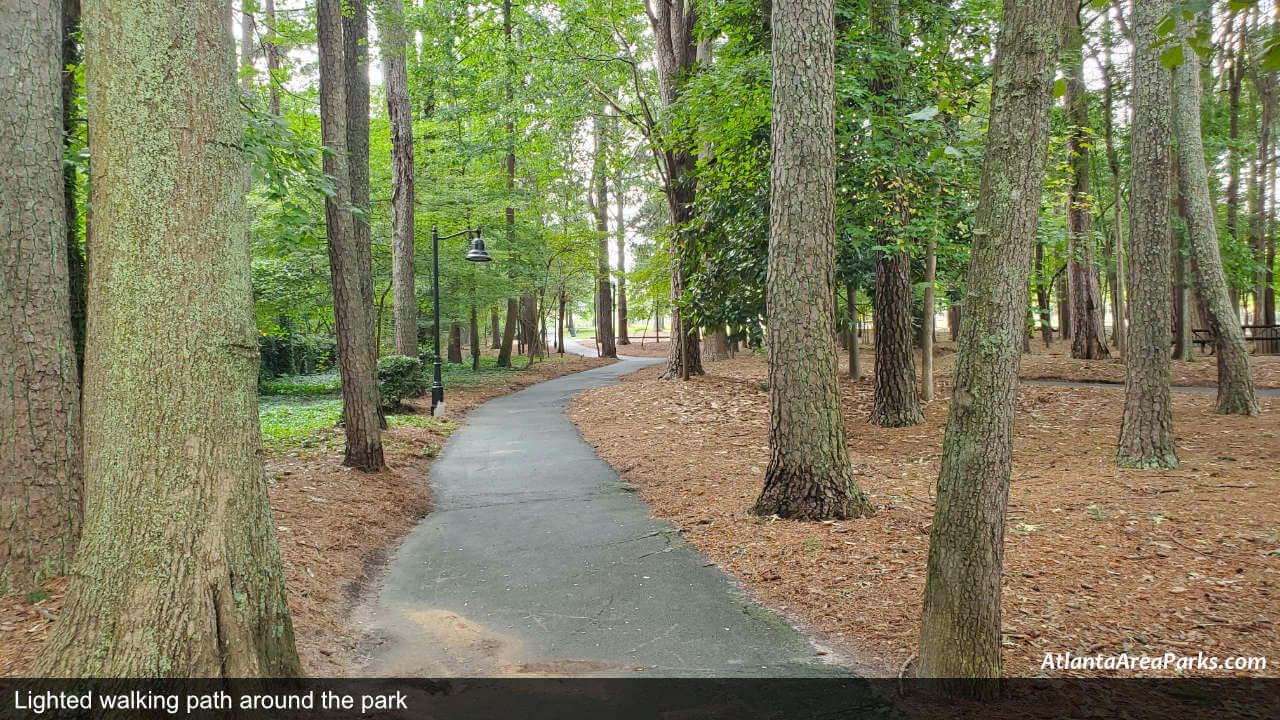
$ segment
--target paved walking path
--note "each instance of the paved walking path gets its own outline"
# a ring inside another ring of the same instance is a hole
[[[660,360],[627,359],[611,365],[548,381],[491,401],[470,412],[430,470],[434,508],[397,551],[378,599],[363,619],[371,631],[369,673],[377,675],[490,675],[511,673],[649,676],[793,676],[845,674],[817,653],[810,640],[779,617],[751,601],[730,578],[687,545],[669,523],[652,518],[651,511],[594,452],[566,416],[568,399],[581,390],[614,383],[618,377]]]

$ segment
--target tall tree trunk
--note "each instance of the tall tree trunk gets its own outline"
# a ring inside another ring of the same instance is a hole
[[[626,295],[626,264],[625,260],[626,246],[625,197],[622,173],[618,171],[615,180],[615,219],[616,243],[618,258],[617,273],[617,318],[616,333],[618,345],[630,345],[628,329],[629,322]]]
[[[592,181],[596,195],[591,204],[596,219],[597,241],[597,294],[598,298],[596,335],[600,344],[599,357],[617,358],[616,340],[613,324],[612,286],[610,280],[608,218],[608,177],[606,161],[606,133],[603,116],[597,115],[594,121],[594,162]]]
[[[921,632],[919,676],[941,679],[953,692],[989,698],[998,692],[997,678],[1001,675],[1001,584],[1005,521],[1012,461],[1014,418],[1032,251],[1035,244],[1050,121],[1053,79],[1062,28],[1062,0],[1005,0],[994,63],[991,108],[960,343],[956,364],[930,543]]]
[[[376,351],[372,312],[370,265],[367,244],[362,252],[352,212],[351,178],[346,147],[349,135],[346,125],[349,105],[346,95],[342,10],[340,0],[318,0],[317,16],[320,74],[320,105],[323,143],[335,152],[324,154],[324,172],[333,179],[335,195],[326,198],[325,208],[331,281],[343,402],[343,423],[346,440],[344,464],[369,472],[381,470],[385,465],[379,428],[382,422],[376,371]],[[371,292],[365,301],[365,287]]]
[[[1050,319],[1050,309],[1048,288],[1043,277],[1044,267],[1044,247],[1043,242],[1037,241],[1034,256],[1035,293],[1037,300],[1037,313],[1043,342],[1046,348],[1051,347],[1053,340],[1053,331]]]
[[[501,345],[501,325],[497,309],[491,309],[491,338],[490,349],[500,349]]]
[[[447,362],[454,364],[462,364],[462,354],[461,350],[462,340],[462,328],[461,323],[453,322],[450,326],[447,343]]]
[[[846,286],[846,300],[849,312],[850,331],[849,356],[850,377],[856,381],[863,377],[860,359],[860,323],[857,311],[856,297],[858,290],[857,286],[849,282]]]
[[[368,34],[368,19],[365,0],[343,0],[344,10],[342,21],[343,54],[346,89],[346,131],[349,174],[351,189],[351,205],[362,213],[352,214],[353,230],[360,261],[359,277],[362,301],[371,308],[374,302],[371,268],[370,187],[369,171],[370,103],[367,38]]]
[[[80,248],[68,240],[63,154],[62,19],[59,2],[44,0],[0,5],[0,24],[9,40],[0,40],[0,59],[6,69],[0,77],[0,144],[10,155],[0,167],[0,291],[0,469],[0,597],[12,591],[28,592],[46,578],[65,573],[76,545],[81,522],[80,385],[68,257]]]
[[[273,116],[279,116],[281,112],[280,103],[280,92],[278,75],[280,70],[280,53],[277,45],[275,0],[264,0],[263,6],[267,30],[264,42],[264,49],[268,62],[270,111]]]
[[[831,339],[835,324],[835,234],[834,21],[832,0],[776,0],[773,5],[773,63],[770,227],[767,294],[770,414],[770,457],[762,491],[751,511],[757,515],[807,519],[852,518],[873,515],[874,507],[856,485],[845,442],[838,379],[836,348]]]
[[[1189,233],[1190,255],[1199,292],[1208,308],[1208,327],[1215,341],[1218,379],[1216,411],[1225,414],[1256,415],[1259,411],[1246,343],[1231,301],[1221,260],[1214,208],[1210,199],[1200,120],[1200,103],[1201,89],[1198,68],[1194,62],[1195,55],[1185,43],[1182,51],[1186,63],[1175,71],[1176,92],[1174,96],[1173,121],[1180,161],[1180,193],[1186,204],[1186,217]]]
[[[1112,51],[1113,39],[1109,8],[1104,18],[1103,42],[1104,46],[1104,131],[1108,165],[1111,177],[1113,219],[1110,237],[1110,247],[1112,254],[1112,268],[1109,274],[1109,286],[1112,294],[1113,340],[1118,354],[1122,356],[1126,353],[1127,333],[1127,318],[1125,290],[1125,272],[1123,224],[1121,217],[1122,200],[1120,166],[1114,140],[1113,115],[1114,109],[1114,95]]]
[[[1124,467],[1169,468],[1178,466],[1173,428],[1169,385],[1171,325],[1170,309],[1169,192],[1171,176],[1171,73],[1160,61],[1161,48],[1153,46],[1157,39],[1156,25],[1168,11],[1168,0],[1144,0],[1137,5],[1133,28],[1138,47],[1133,65],[1133,126],[1131,134],[1130,271],[1129,294],[1132,318],[1126,366],[1125,402],[1116,462]]]
[[[873,405],[870,417],[871,424],[887,427],[901,427],[924,423],[924,417],[919,404],[919,386],[914,363],[912,321],[912,286],[910,280],[911,253],[900,237],[891,234],[880,237],[879,244],[892,248],[877,252],[873,313],[875,334],[875,375]],[[901,51],[901,39],[898,0],[873,0],[870,4],[870,21],[880,42],[882,52],[891,56]],[[899,87],[895,58],[890,57],[877,71],[870,88],[883,116],[891,117],[900,112]],[[898,191],[887,173],[879,189],[890,196]],[[883,128],[881,140],[892,141],[896,129]]]
[[[417,358],[418,352],[417,301],[414,275],[415,241],[415,187],[412,112],[409,95],[406,55],[408,37],[404,23],[402,0],[384,0],[385,11],[381,14],[380,33],[384,41],[383,72],[392,144],[392,271],[396,354]]]
[[[645,6],[656,41],[656,54],[660,97],[665,108],[678,104],[685,83],[694,73],[697,61],[695,31],[698,17],[694,0],[646,0]],[[682,307],[686,274],[692,270],[697,258],[695,249],[685,244],[678,233],[673,233],[669,243],[671,262],[670,294],[672,309],[671,341],[662,379],[687,379],[691,376],[704,374],[701,361],[698,330],[689,320]],[[674,230],[691,221],[696,190],[696,156],[688,148],[676,147],[657,151],[665,176],[664,193],[668,202],[670,225]]]
[[[474,305],[471,307],[470,320],[470,351],[472,362],[472,371],[478,371],[480,367],[481,339],[477,311]]]
[[[565,351],[564,327],[566,316],[566,308],[567,302],[565,293],[562,289],[558,294],[557,333],[557,349],[559,354],[563,355]]]
[[[517,300],[508,298],[506,315],[501,344],[498,357],[496,363],[498,367],[511,367],[512,348],[516,329],[519,322],[519,313]]]
[[[715,362],[728,359],[729,353],[728,333],[724,327],[718,327],[713,329],[709,329],[704,333],[703,346],[703,359],[707,362]]]
[[[66,602],[33,668],[37,675],[59,677],[297,677],[300,673],[267,490],[257,416],[257,332],[251,306],[248,235],[242,184],[241,127],[233,45],[224,2],[207,0],[181,3],[86,3],[85,28],[90,145],[94,148],[91,189],[96,221],[90,278],[84,397],[85,527]]]
[[[1084,41],[1080,20],[1080,0],[1066,0],[1070,54],[1065,100],[1070,127],[1068,145],[1071,157],[1072,179],[1069,191],[1068,228],[1068,266],[1072,327],[1072,357],[1080,359],[1102,359],[1110,357],[1103,328],[1103,307],[1098,277],[1096,244],[1093,237],[1093,203],[1090,194],[1090,149],[1093,141],[1089,127],[1089,102],[1084,80]]]
[[[923,321],[921,327],[920,342],[921,352],[920,399],[925,402],[931,402],[934,398],[934,383],[933,350],[935,322],[936,238],[937,225],[935,219],[935,233],[929,237],[926,251],[925,274],[925,285],[923,304]]]
[[[1063,272],[1059,277],[1057,292],[1057,296],[1059,312],[1059,332],[1064,341],[1072,338],[1072,310],[1070,302],[1070,272]]]

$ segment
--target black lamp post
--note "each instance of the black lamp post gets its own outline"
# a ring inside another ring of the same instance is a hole
[[[432,231],[433,278],[434,349],[433,370],[433,381],[431,393],[431,411],[434,416],[437,411],[437,407],[443,403],[442,365],[441,348],[439,278],[439,241],[465,235],[473,237],[472,246],[465,259],[472,262],[489,262],[492,258],[488,255],[481,237],[480,228],[468,229],[442,237],[438,235],[437,227],[433,224]]]

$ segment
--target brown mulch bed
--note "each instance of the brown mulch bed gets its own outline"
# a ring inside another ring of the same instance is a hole
[[[1003,601],[1005,674],[1037,676],[1045,652],[1114,653],[1269,656],[1267,675],[1280,676],[1280,441],[1280,400],[1262,398],[1263,414],[1254,418],[1214,415],[1210,394],[1174,393],[1174,413],[1182,468],[1167,472],[1115,468],[1113,460],[1123,389],[1025,386],[1020,392],[1008,523]],[[870,519],[823,523],[756,518],[746,513],[760,490],[768,460],[766,366],[762,359],[741,357],[707,366],[709,374],[686,383],[658,381],[656,368],[641,369],[621,385],[589,390],[574,398],[571,413],[584,435],[655,510],[680,528],[682,536],[759,597],[849,656],[865,671],[894,675],[916,651],[933,500],[950,389],[944,377],[923,425],[895,430],[867,425],[872,383],[841,381],[849,450],[860,484],[880,510]]]
[[[370,586],[375,584],[400,539],[431,509],[427,474],[430,463],[447,437],[450,427],[394,426],[383,434],[388,470],[366,475],[341,466],[342,434],[336,427],[326,432],[326,441],[319,448],[266,459],[270,498],[285,575],[289,605],[304,672],[312,676],[350,675],[362,662],[357,652],[361,631],[352,625],[350,614]],[[59,576],[42,585],[48,596],[33,604],[27,596],[11,595],[0,599],[0,677],[19,676],[26,671],[60,610],[69,580]],[[447,391],[448,421],[459,421],[465,412],[487,400],[556,377],[608,364],[610,360],[570,356],[554,357],[517,374],[489,377],[484,385]],[[408,401],[423,415],[429,411],[429,398]]]
[[[629,344],[616,346],[619,355],[635,357],[666,357],[670,347],[670,341],[656,342],[652,339],[645,340],[642,344],[639,338],[634,338]],[[583,347],[595,350],[597,346],[594,339],[576,339],[576,343]]]

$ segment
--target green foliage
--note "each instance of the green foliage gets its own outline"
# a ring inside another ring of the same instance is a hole
[[[420,396],[428,387],[422,376],[422,363],[418,358],[398,355],[388,355],[378,359],[377,372],[383,409],[389,411],[398,409],[403,398]]]
[[[326,444],[333,433],[334,426],[340,421],[342,413],[342,400],[336,397],[314,398],[283,397],[279,398],[264,398],[259,400],[259,414],[264,445],[269,454],[279,455],[291,452],[300,452]]]

